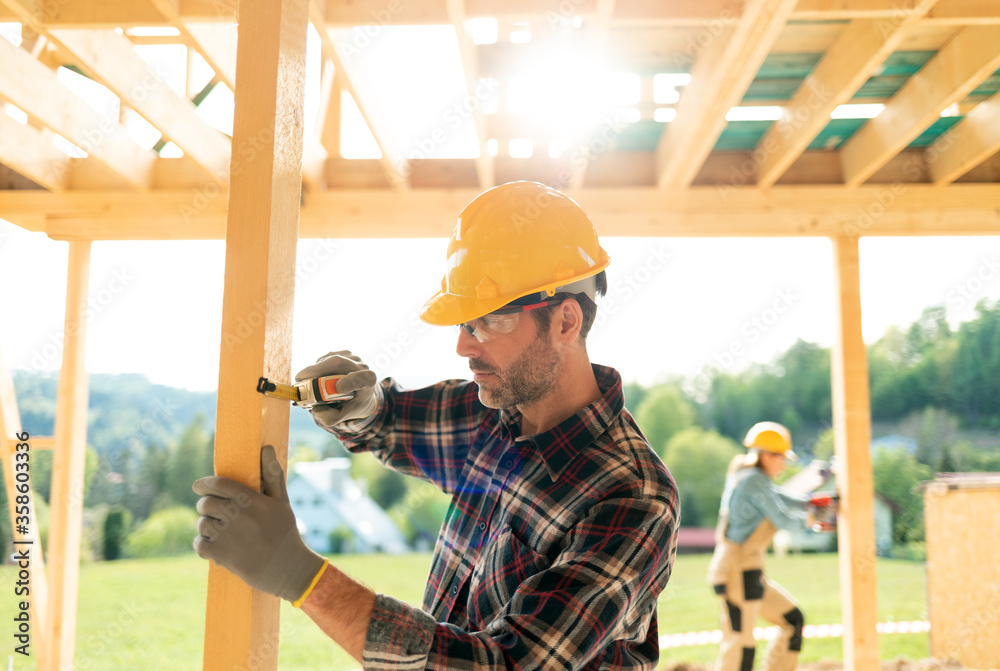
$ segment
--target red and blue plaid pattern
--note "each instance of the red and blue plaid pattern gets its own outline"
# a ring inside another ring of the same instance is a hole
[[[603,397],[547,432],[532,436],[519,436],[520,414],[515,410],[494,411],[480,404],[474,382],[449,380],[420,390],[403,391],[389,379],[382,381],[384,396],[376,418],[359,434],[338,433],[350,451],[372,451],[384,464],[403,473],[432,481],[454,497],[437,541],[421,610],[378,594],[363,653],[365,669],[653,669],[659,657],[655,601],[667,584],[675,557],[679,507],[676,485],[624,407],[620,376],[612,368],[593,366]]]

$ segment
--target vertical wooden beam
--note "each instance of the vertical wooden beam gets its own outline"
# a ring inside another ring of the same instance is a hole
[[[876,671],[880,668],[877,632],[876,561],[873,497],[873,476],[869,451],[871,431],[868,374],[865,345],[862,340],[858,237],[837,237],[833,239],[837,289],[838,330],[831,363],[837,480],[841,497],[838,524],[843,635],[844,669],[851,671]]]
[[[17,532],[16,511],[10,502],[16,501],[15,462],[14,456],[16,443],[14,439],[22,430],[13,382],[0,350],[0,454],[2,458],[4,483],[6,490],[13,540],[34,540],[33,547],[29,549],[31,571],[28,600],[31,605],[31,617],[37,632],[42,632],[42,636],[33,641],[38,669],[47,669],[49,642],[47,635],[47,581],[40,538],[39,527],[34,507],[34,491],[29,499],[28,508],[28,535]],[[32,435],[29,444],[32,451],[40,449],[38,440]]]
[[[73,667],[76,627],[77,595],[81,538],[88,399],[88,378],[85,365],[87,314],[91,242],[87,241],[70,241],[69,251],[63,356],[58,385],[55,430],[56,447],[53,456],[50,502],[48,625],[47,629],[49,649],[48,668],[39,671],[53,671]]]
[[[229,201],[215,454],[215,472],[259,488],[259,452],[263,444],[273,445],[283,466],[287,461],[288,404],[255,392],[255,383],[262,374],[280,380],[290,378],[290,354],[295,255],[298,227],[302,156],[306,34],[308,0],[254,1],[241,2],[238,40],[233,147],[254,146],[258,151],[252,156],[233,150]],[[210,564],[203,664],[206,670],[274,670],[277,665],[279,599],[251,589],[229,571]]]

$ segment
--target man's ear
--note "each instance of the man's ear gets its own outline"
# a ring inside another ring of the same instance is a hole
[[[567,343],[574,342],[578,339],[582,327],[583,319],[583,315],[582,310],[579,304],[575,299],[569,298],[562,302],[556,311],[555,318],[553,321],[557,324],[556,334],[559,340]]]

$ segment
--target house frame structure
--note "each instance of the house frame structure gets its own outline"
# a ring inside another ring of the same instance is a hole
[[[297,238],[446,237],[461,207],[485,188],[516,179],[534,179],[566,190],[589,213],[602,236],[723,237],[827,237],[833,242],[837,321],[831,379],[841,502],[839,526],[845,669],[877,670],[876,589],[868,372],[862,333],[858,251],[859,237],[998,235],[1000,219],[1000,4],[986,0],[465,0],[251,1],[217,0],[0,0],[0,21],[21,23],[21,46],[0,39],[0,99],[24,111],[26,125],[0,114],[0,218],[70,244],[65,329],[55,437],[32,437],[32,449],[54,449],[51,542],[33,566],[35,641],[40,671],[63,668],[73,662],[82,503],[72,494],[81,490],[86,439],[87,375],[84,364],[90,249],[104,240],[227,239],[223,334],[254,314],[261,326],[221,353],[216,472],[258,485],[258,445],[271,442],[286,463],[288,404],[255,394],[249,381],[260,375],[288,378],[290,329]],[[575,153],[515,159],[505,150],[511,138],[546,142],[529,117],[474,110],[478,158],[412,160],[389,140],[375,82],[356,75],[336,30],[374,24],[454,26],[469,92],[485,77],[497,83],[501,103],[511,78],[542,58],[548,41],[564,31],[620,69],[640,74],[639,120],[609,133],[607,123],[587,128]],[[214,566],[210,569],[204,669],[275,669],[277,664],[278,603]],[[214,84],[234,88],[236,104],[232,139],[211,128],[196,114],[200,91],[178,96],[135,53],[136,44],[181,43],[215,70]],[[138,145],[119,124],[98,116],[55,78],[59,66],[69,66],[107,87],[185,153],[175,160]],[[341,92],[353,97],[383,155],[377,160],[347,160],[340,155]],[[322,108],[316,128],[302,127],[306,22],[316,29],[322,45]],[[12,462],[20,421],[11,378],[0,359],[0,443],[9,501],[13,498]],[[753,127],[726,118],[733,106],[783,106],[783,118]],[[655,74],[687,72],[691,78],[674,103],[656,102]],[[851,124],[830,117],[840,105],[858,102],[885,104],[879,116]],[[495,17],[501,37],[495,44],[476,44],[465,27],[475,17]],[[51,143],[56,133],[88,151],[86,158],[70,158]],[[527,25],[546,26],[526,45],[506,37]],[[152,26],[173,28],[176,36],[143,37],[130,29]],[[671,109],[669,123],[656,121],[657,109]],[[253,143],[255,159],[238,150]]]

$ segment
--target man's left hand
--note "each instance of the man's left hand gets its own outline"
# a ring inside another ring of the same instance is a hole
[[[195,507],[200,516],[196,527],[199,534],[192,544],[200,557],[213,560],[239,577],[252,588],[272,594],[293,602],[304,594],[325,563],[325,559],[308,548],[299,535],[285,486],[285,477],[272,446],[268,445],[261,450],[261,471],[262,493],[226,477],[212,476],[196,480],[192,490],[201,497]]]

